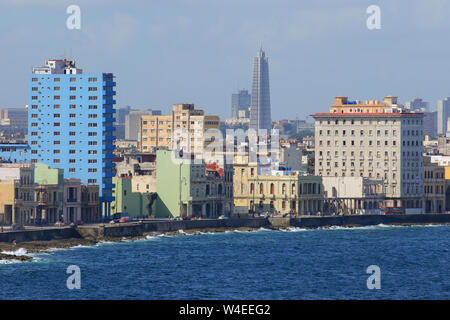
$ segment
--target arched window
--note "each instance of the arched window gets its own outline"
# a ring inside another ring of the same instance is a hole
[[[264,192],[264,188],[262,182],[260,185],[260,194],[263,194]]]
[[[208,184],[206,186],[206,190],[205,194],[207,197],[210,193],[210,188]]]
[[[292,184],[292,195],[294,195],[296,191],[296,185],[295,184],[296,183]]]
[[[250,193],[253,194],[254,192],[254,183],[251,183],[250,186]]]
[[[274,185],[275,184],[271,183],[270,188],[270,194],[274,194]]]
[[[286,193],[286,185],[284,182],[282,185],[282,194],[285,195]]]

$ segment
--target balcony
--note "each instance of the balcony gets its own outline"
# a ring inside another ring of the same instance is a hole
[[[116,136],[112,135],[105,135],[104,137],[103,135],[103,140],[105,141],[109,141],[117,139],[116,138]]]
[[[103,172],[102,177],[105,178],[111,178],[115,176],[115,173],[113,172]]]
[[[103,167],[106,168],[112,168],[116,167],[116,164],[113,162],[104,162]]]
[[[105,80],[107,81],[103,81],[103,86],[109,87],[113,87],[116,86],[116,82],[111,80]]]
[[[116,186],[112,183],[106,183],[102,184],[102,189],[112,189]]]
[[[103,155],[103,159],[114,159],[115,157],[115,155],[111,153],[108,153]]]
[[[113,150],[115,149],[115,145],[111,144],[103,144],[103,146],[102,150]]]
[[[104,123],[112,123],[116,122],[116,118],[112,117],[103,117],[102,120]]]

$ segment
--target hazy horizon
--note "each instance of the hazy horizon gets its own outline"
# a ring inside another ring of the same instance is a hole
[[[337,2],[330,0],[314,1],[232,1],[181,0],[168,3],[133,0],[125,3],[117,1],[67,1],[45,0],[28,3],[24,0],[2,0],[1,4],[0,39],[2,46],[0,53],[3,76],[0,80],[0,108],[22,107],[27,103],[27,77],[32,67],[44,65],[46,59],[67,57],[74,58],[84,73],[113,72],[117,83],[116,108],[124,107],[161,109],[166,114],[174,103],[193,103],[210,114],[219,115],[222,121],[231,116],[231,94],[240,89],[251,91],[252,69],[253,59],[261,44],[269,60],[270,93],[273,120],[304,118],[314,112],[327,110],[336,95],[344,95],[353,100],[381,99],[388,94],[398,96],[401,104],[418,97],[428,102],[431,111],[436,110],[437,100],[450,96],[450,87],[447,74],[450,70],[450,45],[447,40],[450,27],[450,5],[448,0],[412,1],[387,1],[345,0]],[[66,7],[75,3],[81,7],[81,30],[66,29]],[[367,7],[373,3],[381,7],[381,30],[370,30],[366,28]]]

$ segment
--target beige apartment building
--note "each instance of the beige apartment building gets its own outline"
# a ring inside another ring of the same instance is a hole
[[[189,135],[191,152],[199,153],[203,152],[203,146],[207,144],[210,139],[204,133],[209,129],[215,129],[220,130],[220,120],[218,116],[209,116],[205,115],[203,110],[195,109],[193,104],[173,104],[172,115],[143,115],[141,118],[141,135],[140,146],[142,152],[149,152],[157,148],[163,147],[170,148],[174,148],[180,136],[176,135],[178,129],[185,130]],[[183,142],[188,144],[188,141]]]
[[[349,101],[347,97],[336,97],[335,102],[328,113],[317,113],[313,115],[315,122],[315,175],[327,177],[362,177],[382,182],[385,195],[384,205],[391,206],[404,206],[409,212],[422,211],[423,141],[423,113],[409,113],[397,104],[397,97],[388,96],[381,102],[377,100],[367,100],[364,104],[360,101]]]

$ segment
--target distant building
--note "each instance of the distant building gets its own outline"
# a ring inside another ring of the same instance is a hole
[[[126,107],[118,108],[117,111],[116,124],[125,124],[126,120],[126,117],[131,111],[132,110],[130,106],[124,106]]]
[[[429,135],[431,137],[437,137],[437,111],[433,112],[429,111],[429,103],[424,101],[420,98],[414,98],[413,100],[405,103],[405,111],[415,113],[424,113],[424,131],[423,129],[425,135]]]
[[[232,115],[231,117],[236,119],[241,117],[242,114],[244,118],[249,118],[249,109],[251,101],[251,96],[248,92],[247,90],[239,90],[239,92],[234,94],[232,94]],[[244,113],[239,113],[242,112]]]
[[[450,97],[447,97],[441,100],[438,100],[437,107],[437,134],[440,135],[445,135],[448,130],[447,123],[450,116]]]
[[[208,143],[205,132],[210,129],[220,130],[220,118],[217,116],[211,116],[205,115],[203,110],[195,109],[194,104],[173,104],[172,115],[142,115],[141,134],[140,144],[142,152],[151,152],[156,148],[176,148],[177,142],[181,140],[176,130],[183,130],[190,135],[190,140],[181,143],[181,148],[192,153],[202,153],[206,144]],[[188,144],[190,144],[190,148],[188,151]]]
[[[266,129],[269,135],[272,128],[270,96],[269,77],[269,72],[268,59],[265,55],[265,53],[261,48],[254,59],[253,68],[253,76],[251,100],[250,115],[250,128],[257,130],[262,129]]]
[[[140,137],[139,137],[141,126],[140,128],[141,122],[141,116],[148,115],[161,115],[161,111],[157,110],[134,110],[129,112],[129,114],[125,116],[125,139],[128,140],[133,140],[138,141]]]
[[[424,112],[428,111],[428,109],[429,103],[424,101],[420,98],[415,98],[411,101],[409,101],[405,103],[405,109],[408,111],[417,111]]]
[[[0,109],[0,125],[9,127],[8,130],[10,132],[17,132],[26,133],[27,131],[28,122],[27,107],[21,108],[10,108]]]

